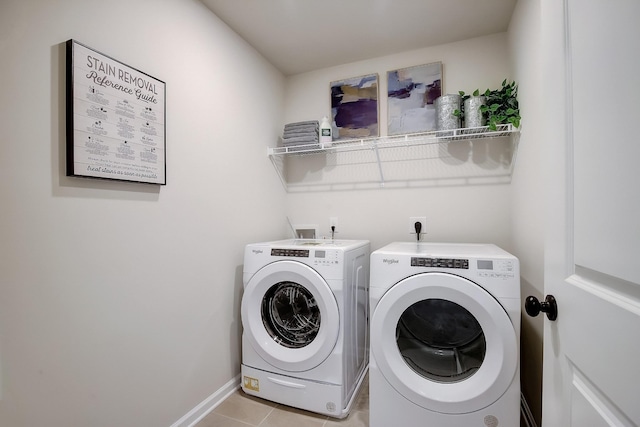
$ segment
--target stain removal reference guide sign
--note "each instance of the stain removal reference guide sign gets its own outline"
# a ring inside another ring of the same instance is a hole
[[[95,51],[73,40],[68,40],[67,48],[67,176],[73,176],[119,180],[166,185],[165,97],[166,93],[165,83],[151,76]]]

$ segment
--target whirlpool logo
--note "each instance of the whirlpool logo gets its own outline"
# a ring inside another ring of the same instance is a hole
[[[399,261],[398,259],[383,259],[383,263],[390,265],[396,264],[400,262]]]
[[[264,253],[263,252],[263,250],[259,249],[252,249],[252,252],[257,255],[260,254]]]

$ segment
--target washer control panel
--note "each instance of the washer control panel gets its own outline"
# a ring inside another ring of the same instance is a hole
[[[275,256],[294,257],[308,258],[310,253],[309,249],[302,250],[304,249],[291,249],[271,248],[271,256]]]
[[[339,251],[331,250],[315,250],[314,253],[313,263],[317,266],[331,266],[339,264]]]
[[[311,250],[305,249],[275,248],[271,248],[271,256],[283,257],[304,258],[310,259],[315,266],[333,266],[339,264],[339,251],[336,250],[322,249]]]

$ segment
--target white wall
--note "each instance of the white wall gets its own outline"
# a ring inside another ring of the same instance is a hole
[[[329,234],[329,216],[337,216],[339,221],[337,238],[360,238],[372,240],[372,251],[393,241],[412,239],[407,230],[409,216],[427,216],[427,241],[472,242],[493,242],[509,250],[511,242],[509,224],[511,220],[510,188],[508,184],[440,186],[436,183],[428,187],[415,189],[379,189],[363,191],[291,193],[287,197],[287,214],[294,222],[319,224],[321,235]],[[380,85],[380,127],[382,135],[386,135],[387,121],[386,90],[386,71],[438,61],[443,63],[443,77],[444,93],[456,93],[461,90],[469,93],[476,89],[499,88],[503,79],[511,77],[506,32],[489,36],[397,54],[320,70],[289,77],[286,82],[284,123],[321,118],[325,115],[330,116],[330,81],[378,72]]]
[[[518,254],[521,265],[521,285],[522,299],[531,294],[543,300],[544,276],[545,197],[544,190],[546,173],[544,143],[544,103],[552,100],[553,94],[546,91],[542,71],[542,54],[544,50],[541,43],[541,8],[539,0],[519,0],[512,17],[509,29],[509,49],[514,71],[514,77],[519,84],[518,98],[523,119],[517,160],[511,187],[511,207],[513,214],[511,228],[514,252]],[[523,312],[521,338],[522,390],[539,425],[541,419],[542,365],[542,344],[544,316],[533,318]]]
[[[1,380],[0,425],[9,427],[165,426],[173,423],[240,372],[240,310],[243,247],[248,242],[281,238],[285,230],[284,191],[265,153],[281,130],[285,78],[196,0],[56,0],[3,0],[0,6],[0,346]],[[166,82],[167,186],[156,186],[65,177],[65,65],[64,42],[71,38]]]

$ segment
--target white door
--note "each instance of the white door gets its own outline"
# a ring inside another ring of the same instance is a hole
[[[559,315],[556,321],[544,320],[543,427],[639,426],[640,421],[640,138],[636,130],[640,119],[640,0],[542,0],[545,46],[556,46],[547,51],[544,77],[546,94],[553,100],[546,105],[545,127],[549,132],[549,196],[548,235],[545,247],[545,293],[555,295]]]

